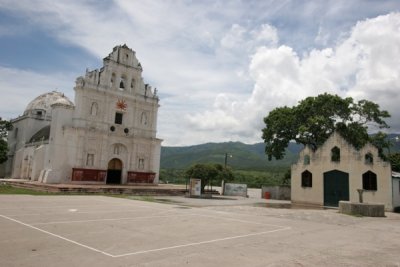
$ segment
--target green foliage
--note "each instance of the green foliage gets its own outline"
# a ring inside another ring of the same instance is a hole
[[[181,147],[162,147],[161,152],[161,169],[186,169],[193,165],[198,163],[207,164],[213,164],[215,163],[224,164],[225,156],[225,152],[233,157],[228,157],[227,166],[234,170],[264,170],[268,171],[272,166],[289,166],[297,160],[299,152],[303,146],[294,143],[290,143],[286,151],[287,156],[284,160],[278,161],[274,160],[266,162],[265,147],[264,143],[250,144],[245,144],[238,142],[228,142],[224,143],[210,143],[193,146]]]
[[[273,171],[246,171],[242,170],[234,171],[234,180],[231,182],[238,183],[245,183],[250,188],[260,188],[264,185],[267,186],[271,186],[282,185],[284,180],[285,168]]]
[[[10,121],[4,120],[3,121],[0,117],[0,163],[2,163],[6,161],[7,160],[8,146],[6,140],[6,136],[7,138],[8,131],[12,129],[12,125]]]
[[[263,185],[273,186],[278,185],[290,185],[290,168],[285,167],[281,166],[270,167],[268,170],[261,171],[239,170],[233,170],[229,176],[225,181],[229,181],[235,183],[243,183],[247,184],[251,188],[259,188]],[[186,176],[186,171],[182,170],[172,169],[161,169],[160,174],[160,180],[164,182],[179,184],[185,184],[188,180],[188,176]],[[220,186],[222,178],[217,178],[209,182],[214,186]],[[229,180],[231,176],[232,175],[232,180]]]
[[[185,184],[187,181],[187,179],[185,175],[185,170],[179,169],[161,169],[160,172],[159,176],[159,180],[164,183],[181,184]]]
[[[291,170],[289,167],[285,173],[284,172],[284,177],[283,177],[281,185],[289,185],[290,187],[291,183]]]
[[[266,145],[265,150],[269,160],[273,158],[278,159],[284,158],[289,142],[293,140],[297,143],[310,146],[314,150],[321,146],[329,137],[334,131],[338,132],[351,144],[357,149],[361,148],[369,141],[371,141],[367,131],[369,126],[373,125],[382,128],[389,128],[384,119],[390,117],[388,111],[381,111],[378,105],[370,101],[364,100],[354,102],[352,98],[342,98],[336,95],[331,95],[326,93],[315,97],[309,97],[299,102],[298,106],[290,107],[279,107],[271,111],[264,119],[266,126],[262,131],[263,133],[262,137]],[[378,141],[375,145],[381,145]]]
[[[0,184],[0,194],[18,194],[37,195],[55,195],[58,193],[53,193],[40,191],[36,191],[31,189],[21,188],[14,187],[10,185],[4,184]]]
[[[388,158],[390,162],[392,167],[392,171],[400,172],[400,153],[392,153],[394,154],[390,154]]]
[[[186,176],[189,178],[194,178],[201,179],[202,181],[202,192],[204,192],[204,187],[211,182],[215,183],[220,184],[222,180],[229,181],[233,180],[233,175],[229,168],[225,168],[220,164],[196,164],[192,166],[186,171]]]

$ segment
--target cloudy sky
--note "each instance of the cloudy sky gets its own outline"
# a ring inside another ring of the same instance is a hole
[[[54,90],[63,91],[72,101],[74,97],[73,85],[76,77],[83,75],[86,68],[93,69],[102,67],[102,59],[109,54],[114,46],[125,43],[134,50],[143,67],[145,81],[158,89],[161,105],[158,122],[158,137],[164,139],[163,146],[191,145],[209,142],[241,141],[247,143],[261,142],[261,131],[264,117],[277,106],[294,105],[303,98],[326,92],[374,101],[392,114],[390,132],[400,132],[400,1],[347,0],[305,1],[300,0],[216,1],[200,0],[196,1],[162,0],[153,1],[111,0],[67,0],[63,1],[43,0],[0,0],[0,117],[10,119],[22,114],[29,101],[43,93]]]

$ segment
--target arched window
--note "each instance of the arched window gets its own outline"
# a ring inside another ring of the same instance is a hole
[[[132,90],[133,88],[134,90],[135,84],[135,80],[133,79],[132,78],[130,86]]]
[[[119,86],[120,89],[125,89],[125,85],[126,81],[125,83],[126,79],[125,76],[121,76]]]
[[[111,78],[111,85],[114,85],[116,77],[115,73],[112,73]]]
[[[366,190],[371,190],[376,191],[377,189],[377,176],[374,172],[368,171],[362,175],[363,183],[363,189]]]
[[[307,170],[306,169],[303,173],[302,171],[301,177],[302,181],[301,179],[301,186],[304,187],[312,187],[312,173]]]
[[[141,117],[141,121],[142,125],[147,125],[147,116],[146,112],[142,112]]]
[[[331,151],[331,161],[336,162],[340,162],[340,149],[336,146],[332,148]]]
[[[93,102],[91,106],[90,115],[95,116],[97,115],[98,109],[98,104],[95,102]]]
[[[373,156],[369,151],[366,155],[365,153],[365,164],[373,164]]]
[[[304,165],[309,165],[310,163],[310,156],[309,155],[305,155],[304,158]]]

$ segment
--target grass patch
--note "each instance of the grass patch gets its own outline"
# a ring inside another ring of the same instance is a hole
[[[38,191],[30,189],[14,187],[10,185],[4,184],[0,184],[0,194],[16,194],[35,195],[56,195],[57,193],[46,192],[42,191]]]

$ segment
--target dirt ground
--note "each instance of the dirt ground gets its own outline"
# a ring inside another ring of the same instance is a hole
[[[254,197],[242,198],[189,199],[182,197],[156,197],[162,203],[101,196],[50,196],[0,195],[0,266],[396,266],[400,267],[400,214],[389,213],[383,218],[356,217],[340,214],[336,210],[296,209],[271,208],[269,204],[274,202],[261,199],[255,193]]]

